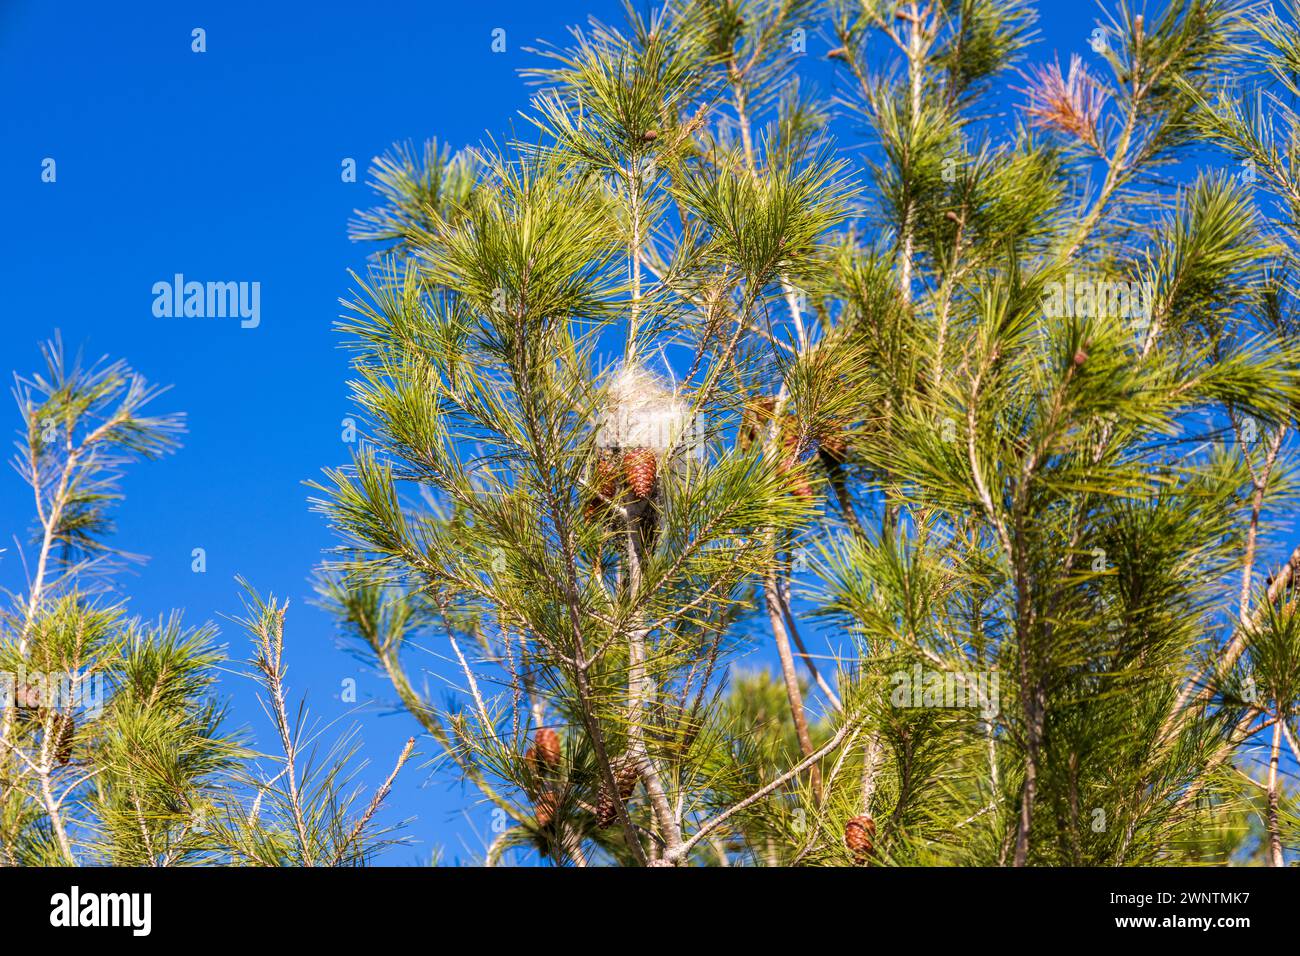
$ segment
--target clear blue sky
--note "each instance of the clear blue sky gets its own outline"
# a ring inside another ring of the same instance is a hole
[[[149,618],[180,607],[191,625],[217,619],[235,658],[244,655],[243,634],[221,616],[239,612],[238,573],[266,592],[289,598],[289,680],[320,718],[345,718],[351,707],[338,699],[344,678],[358,681],[371,783],[383,778],[415,721],[385,705],[393,698],[385,682],[335,645],[331,619],[308,605],[310,572],[333,538],[307,504],[306,481],[349,458],[340,423],[348,413],[346,361],[332,327],[349,284],[347,269],[363,269],[368,250],[347,240],[346,223],[353,210],[373,204],[364,169],[391,142],[434,136],[457,147],[501,135],[529,95],[516,70],[535,61],[522,47],[565,39],[565,29],[592,14],[619,23],[621,6],[612,0],[453,3],[377,0],[368,3],[142,0],[129,4],[0,0],[0,194],[7,223],[0,240],[5,286],[0,373],[38,368],[38,343],[60,330],[68,347],[126,359],[153,381],[174,385],[158,408],[187,411],[189,433],[179,454],[131,470],[114,543],[151,559],[122,582],[133,612]],[[481,852],[492,824],[489,811],[462,798],[460,787],[412,763],[390,797],[387,819],[415,817],[407,832],[415,844],[388,852],[382,862],[416,864],[441,845],[449,862]],[[177,273],[199,280],[261,282],[261,325],[245,330],[233,319],[155,318],[151,287]],[[1033,59],[1085,54],[1096,6],[1047,0]],[[7,468],[0,481],[0,585],[23,587],[13,539],[26,540],[34,518],[19,478]],[[232,677],[223,682],[235,717],[269,747],[273,738],[247,681]],[[830,45],[810,29],[809,55],[818,60]],[[340,181],[344,157],[358,161],[358,182]],[[207,53],[191,53],[191,30],[206,29]],[[191,550],[206,549],[207,573],[191,572]],[[16,411],[6,403],[0,423],[9,435],[18,427]],[[506,30],[507,53],[490,51],[494,28]],[[57,182],[40,181],[45,157],[57,162]]]

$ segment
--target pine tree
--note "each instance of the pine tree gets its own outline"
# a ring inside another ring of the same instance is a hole
[[[1260,789],[1265,805],[1262,815],[1269,864],[1284,865],[1284,844],[1295,846],[1298,821],[1294,797],[1285,797],[1278,771],[1284,739],[1293,758],[1300,759],[1295,728],[1297,661],[1300,657],[1295,575],[1300,571],[1300,544],[1260,587],[1252,575],[1270,514],[1288,503],[1287,467],[1295,422],[1283,415],[1250,459],[1249,512],[1237,627],[1219,656],[1207,667],[1207,683],[1199,698],[1216,689],[1247,706],[1237,736],[1269,731],[1267,766]],[[1300,117],[1289,99],[1298,89],[1290,66],[1300,45],[1300,6],[1292,1],[1250,20],[1252,60],[1262,67],[1249,84],[1232,75],[1207,88],[1186,90],[1195,102],[1194,124],[1197,131],[1239,164],[1238,178],[1256,194],[1258,204],[1251,210],[1252,226],[1272,244],[1271,255],[1262,265],[1262,280],[1254,322],[1259,334],[1284,341],[1295,341],[1298,329],[1293,275],[1300,248],[1300,167],[1288,140],[1278,130],[1294,128]],[[1234,432],[1253,431],[1255,423],[1232,408],[1228,411]]]
[[[1245,816],[1258,801],[1239,783],[1259,733],[1272,734],[1264,801],[1269,860],[1281,864],[1295,824],[1277,772],[1282,741],[1294,748],[1294,557],[1263,586],[1265,531],[1286,505],[1299,356],[1289,313],[1290,226],[1270,226],[1241,179],[1207,167],[1176,183],[1191,146],[1218,140],[1243,153],[1290,204],[1290,155],[1266,124],[1210,100],[1265,43],[1274,45],[1273,80],[1288,85],[1293,21],[1259,22],[1236,0],[1174,0],[1149,19],[1121,3],[1094,35],[1095,58],[1031,64],[1034,9],[1023,0],[875,0],[847,3],[682,0],[614,27],[594,22],[540,57],[528,132],[503,147],[396,149],[372,170],[382,205],[357,216],[353,235],[381,245],[340,326],[355,357],[352,390],[371,435],[350,466],[327,473],[317,502],[342,539],[321,580],[322,596],[464,780],[511,823],[485,852],[490,863],[521,847],[557,864],[1147,864],[1225,860],[1246,852]],[[802,31],[828,17],[840,95],[822,103],[799,82]],[[451,655],[458,692],[442,707],[411,680],[417,645],[435,642]],[[771,639],[781,683],[730,676],[737,653]],[[831,663],[804,639],[815,624],[839,629]],[[867,158],[832,135],[847,123],[869,135]],[[559,764],[536,759],[543,728],[559,733]]]
[[[176,612],[152,624],[129,615],[116,573],[130,557],[112,546],[108,538],[122,468],[141,459],[158,459],[175,447],[184,422],[180,415],[151,415],[146,410],[163,391],[120,362],[69,360],[57,338],[44,348],[45,370],[16,380],[15,391],[23,425],[13,465],[32,490],[36,511],[30,585],[0,615],[0,863],[7,865],[356,865],[393,841],[392,829],[373,820],[393,777],[363,807],[354,777],[360,767],[355,730],[319,756],[306,746],[321,730],[308,724],[305,708],[289,718],[282,657],[284,605],[250,598],[255,612],[247,623],[256,650],[252,662],[281,738],[282,753],[258,758],[243,732],[231,727],[216,682],[227,665],[212,624],[187,629]],[[412,741],[397,761],[399,770],[411,753]]]

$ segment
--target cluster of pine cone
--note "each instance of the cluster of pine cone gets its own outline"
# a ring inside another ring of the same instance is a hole
[[[554,822],[560,808],[561,791],[559,785],[563,759],[561,738],[553,728],[540,728],[533,737],[533,744],[525,750],[524,758],[536,783],[532,788],[534,817],[539,828],[547,828]],[[619,806],[625,804],[631,798],[639,779],[639,773],[635,762],[625,755],[613,762],[612,770],[618,793],[614,795],[604,781],[600,783],[596,800],[595,815],[598,826],[605,829],[617,822]]]
[[[595,466],[594,483],[597,494],[586,503],[586,514],[589,520],[599,514],[605,505],[618,501],[624,488],[634,500],[644,500],[652,497],[655,491],[658,474],[658,458],[653,448],[635,447],[623,450],[613,449],[601,449]]]
[[[777,429],[783,455],[781,465],[783,473],[792,477],[791,493],[803,500],[811,500],[813,493],[806,471],[798,471],[800,455],[800,437],[793,417],[786,415]],[[776,399],[771,396],[760,396],[745,405],[737,434],[737,445],[742,451],[747,450],[756,442],[761,440],[763,432],[776,414]],[[847,438],[844,426],[837,424],[817,436],[818,451],[823,463],[830,470],[844,461],[847,454]]]

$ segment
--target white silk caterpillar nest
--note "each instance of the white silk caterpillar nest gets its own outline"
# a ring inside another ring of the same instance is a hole
[[[607,391],[607,407],[601,421],[600,446],[606,448],[631,449],[636,448],[651,449],[662,455],[673,450],[690,438],[691,427],[689,407],[656,375],[640,366],[632,365],[621,369],[611,378]]]
[[[634,500],[643,500],[654,496],[661,464],[676,460],[684,453],[701,453],[702,441],[697,422],[688,405],[660,377],[638,365],[627,365],[613,374],[607,388],[607,406],[601,417],[597,441],[601,454],[597,480],[603,496],[620,482]]]

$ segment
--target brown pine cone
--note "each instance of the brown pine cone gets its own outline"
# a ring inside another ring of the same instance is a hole
[[[639,769],[635,764],[629,761],[618,768],[615,779],[620,791],[620,799],[625,802],[630,799],[635,789],[640,777]]]
[[[610,827],[618,818],[617,804],[610,796],[606,788],[602,787],[599,793],[596,812],[597,824],[599,828],[604,829]]]
[[[598,493],[606,499],[612,500],[616,496],[619,476],[619,470],[612,454],[607,452],[601,452],[596,464],[595,482]]]
[[[559,800],[557,792],[548,790],[539,793],[534,802],[534,816],[537,824],[541,829],[550,826],[555,819],[559,809]]]
[[[55,752],[56,758],[60,766],[68,764],[71,760],[73,741],[76,730],[75,719],[69,714],[59,714],[55,716],[53,727]]]
[[[618,483],[620,476],[620,470],[612,453],[602,450],[596,462],[592,479],[596,495],[587,501],[584,510],[584,515],[589,520],[596,518],[606,506],[614,501],[618,493]]]
[[[535,754],[541,765],[550,770],[554,771],[559,769],[562,757],[562,747],[559,735],[556,731],[550,728],[540,728],[534,736]]]
[[[618,819],[618,806],[624,804],[631,798],[639,778],[639,773],[635,764],[629,760],[623,760],[610,767],[619,790],[619,799],[615,800],[603,780],[598,793],[596,813],[598,826],[605,829],[610,826]]]
[[[646,448],[635,448],[624,452],[622,460],[625,479],[635,498],[642,499],[650,497],[653,492],[656,479],[657,461],[654,450]]]
[[[844,830],[844,840],[846,845],[853,853],[855,858],[860,862],[865,861],[873,853],[874,847],[873,841],[876,833],[876,826],[873,819],[866,815],[860,815],[852,818],[846,822]]]

